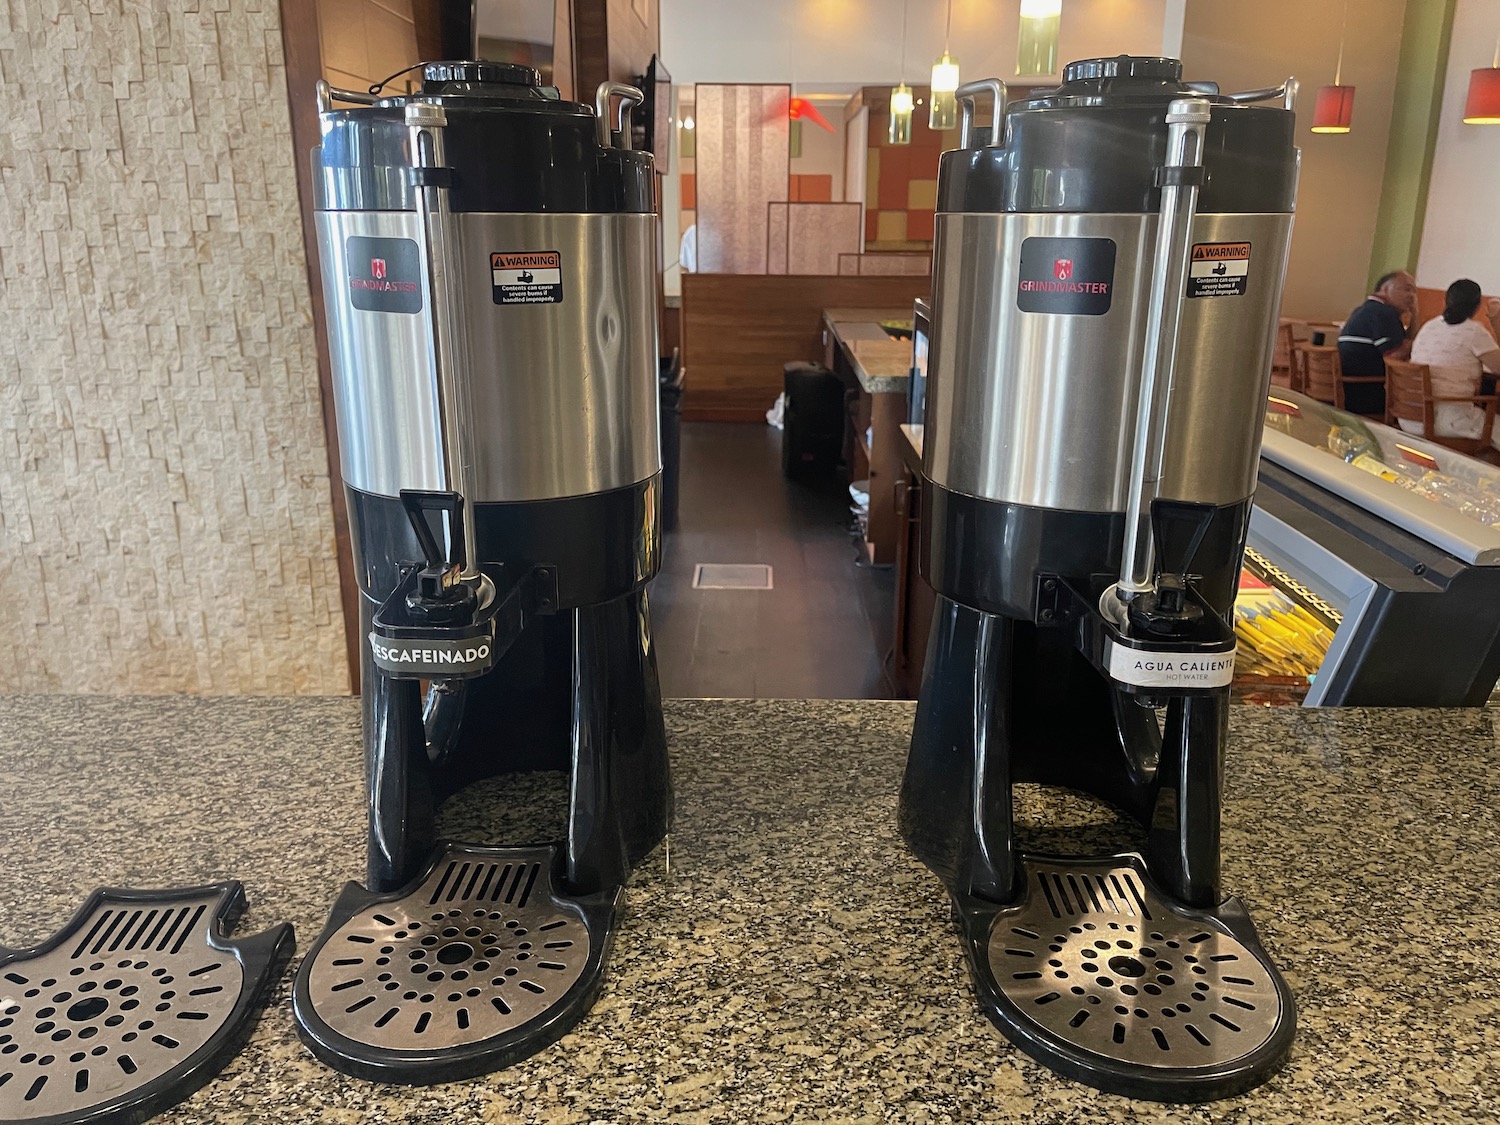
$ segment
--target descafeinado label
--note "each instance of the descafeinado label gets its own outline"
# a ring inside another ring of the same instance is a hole
[[[493,647],[489,638],[470,638],[452,641],[437,639],[394,641],[371,632],[368,637],[375,664],[384,671],[407,673],[481,671],[490,666]]]

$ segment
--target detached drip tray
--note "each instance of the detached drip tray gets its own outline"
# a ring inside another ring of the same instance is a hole
[[[224,935],[244,910],[244,894],[238,882],[187,889],[157,891],[97,890],[62,931],[29,952],[0,951],[0,1122],[139,1122],[182,1100],[219,1072],[252,1028],[260,1005],[292,952],[292,927],[283,924],[249,938],[229,942]]]
[[[597,993],[620,892],[575,900],[554,889],[555,848],[486,848],[450,844],[439,850],[425,874],[406,888],[389,895],[374,895],[351,883],[340,896],[328,924],[299,971],[293,1000],[300,1034],[319,1059],[346,1073],[377,1080],[413,1084],[453,1081],[499,1069],[552,1044],[585,1014]]]
[[[1247,914],[1235,899],[1212,911],[1196,911],[1170,902],[1154,888],[1138,856],[1086,860],[1025,857],[1026,896],[1018,906],[962,911],[982,1006],[1007,1037],[1036,1059],[1081,1082],[1130,1096],[1177,1102],[1205,1101],[1240,1093],[1264,1081],[1287,1059],[1295,1023],[1293,998],[1260,943]]]

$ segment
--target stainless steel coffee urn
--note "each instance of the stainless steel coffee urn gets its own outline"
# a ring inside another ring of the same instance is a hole
[[[660,560],[654,178],[650,155],[629,150],[628,114],[638,90],[604,84],[593,107],[561,100],[530,68],[485,61],[426,64],[419,92],[387,98],[319,87],[322,144],[314,153],[317,219],[343,474],[361,602],[368,797],[368,887],[348,886],[297,977],[294,1004],[301,1034],[317,1057],[351,1074],[397,1082],[442,1082],[493,1070],[553,1043],[586,1012],[598,992],[628,873],[668,831],[672,804],[662,712],[645,590]],[[482,778],[540,771],[566,772],[569,798],[564,838],[524,847],[438,841],[436,813],[447,797]]]
[[[1185,84],[1175,59],[1123,57],[1072,62],[1061,85],[1010,105],[996,80],[964,87],[961,147],[941,157],[933,270],[932,327],[923,458],[922,572],[940,595],[901,800],[900,825],[909,847],[945,884],[960,922],[981,1007],[1016,1045],[1064,1074],[1114,1092],[1175,1102],[1237,1094],[1261,1081],[1286,1059],[1294,1028],[1293,1001],[1239,902],[1224,895],[1219,878],[1219,812],[1234,646],[1231,616],[1251,504],[1297,181],[1291,79],[1278,88],[1223,96],[1210,84]],[[1127,814],[1139,828],[1107,855],[1026,846],[1012,821],[1012,785],[1029,782],[1080,790]],[[984,134],[973,127],[976,100],[993,100],[995,126]]]

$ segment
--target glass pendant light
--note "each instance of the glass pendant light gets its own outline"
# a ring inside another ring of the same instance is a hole
[[[1017,68],[1018,76],[1049,76],[1057,71],[1058,45],[1062,0],[1021,0]]]
[[[1492,67],[1475,69],[1471,73],[1463,120],[1467,124],[1500,125],[1500,37],[1498,37]]]
[[[1351,126],[1355,87],[1341,85],[1341,73],[1348,5],[1345,0],[1341,25],[1339,51],[1334,85],[1321,87],[1317,92],[1311,129],[1315,133],[1348,133]]]
[[[913,90],[904,82],[907,16],[909,9],[909,0],[904,0],[901,63],[901,78],[891,92],[889,112],[888,143],[892,145],[909,145],[911,141],[912,116],[914,105]]]
[[[911,143],[911,137],[914,97],[912,88],[902,81],[892,90],[890,103],[888,141],[892,145],[907,145]]]
[[[957,104],[955,92],[961,82],[958,61],[950,54],[952,0],[948,0],[943,54],[933,65],[930,84],[929,128],[940,131],[955,128],[957,123]]]

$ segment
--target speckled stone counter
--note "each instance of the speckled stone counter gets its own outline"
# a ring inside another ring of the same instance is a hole
[[[906,393],[912,359],[912,344],[910,340],[900,341],[889,336],[880,326],[881,321],[911,320],[912,310],[824,309],[824,327],[834,335],[838,346],[842,348],[863,390],[868,394]]]
[[[1494,712],[1234,709],[1224,840],[1225,883],[1245,899],[1300,1002],[1300,1024],[1293,1062],[1266,1086],[1239,1099],[1198,1107],[1165,1107],[1108,1096],[1062,1080],[1014,1051],[976,1010],[939,884],[906,854],[895,831],[895,801],[913,709],[903,703],[682,701],[668,706],[678,800],[669,872],[660,848],[636,875],[602,999],[576,1031],[529,1061],[480,1080],[426,1088],[391,1088],[347,1078],[313,1061],[295,1038],[285,980],[248,1046],[219,1078],[159,1120],[234,1125],[245,1122],[806,1122],[1327,1122],[1495,1120],[1500,1099],[1500,796],[1500,750]],[[0,785],[7,823],[0,841],[0,943],[28,946],[54,931],[94,885],[159,886],[241,878],[253,902],[241,932],[290,919],[307,947],[342,881],[362,876],[361,762],[356,700],[0,698]],[[1117,831],[1098,807],[1031,791],[1019,801],[1024,832],[1050,844],[1042,819],[1075,826],[1092,841]],[[531,801],[518,815],[558,816],[556,799]],[[507,789],[497,786],[462,812],[477,817]]]

